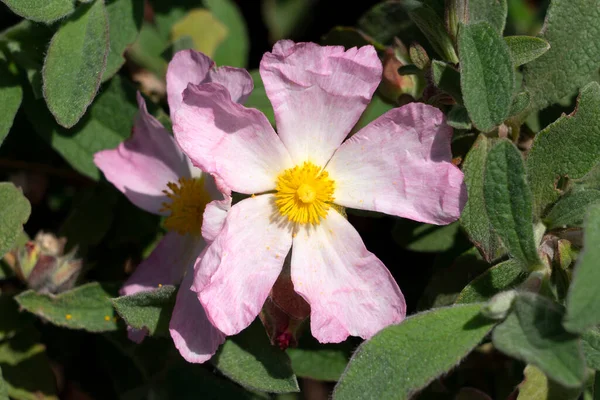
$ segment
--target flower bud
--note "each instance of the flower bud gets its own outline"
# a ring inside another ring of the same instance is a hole
[[[381,84],[379,88],[381,94],[389,100],[395,102],[403,95],[408,95],[414,98],[420,97],[423,85],[423,77],[418,75],[410,74],[402,75],[398,72],[399,68],[410,64],[408,52],[401,42],[397,41],[394,46],[386,49],[383,59],[383,75]]]

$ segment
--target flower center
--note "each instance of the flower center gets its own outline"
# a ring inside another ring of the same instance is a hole
[[[163,208],[159,211],[170,211],[169,215],[164,222],[165,228],[171,231],[175,231],[182,235],[188,233],[194,235],[200,235],[201,231],[203,214],[206,204],[210,201],[210,197],[204,187],[204,177],[196,179],[192,178],[180,178],[177,183],[169,182],[167,185],[169,190],[163,191],[172,201],[163,203]]]
[[[295,223],[306,224],[319,224],[321,219],[326,217],[329,208],[334,200],[333,194],[335,187],[334,181],[330,179],[328,173],[317,166],[310,162],[305,162],[301,165],[298,165],[282,172],[277,178],[275,201],[281,215],[287,216],[288,220]]]

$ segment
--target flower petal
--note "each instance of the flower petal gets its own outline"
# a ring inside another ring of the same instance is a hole
[[[274,109],[278,133],[296,164],[309,160],[317,165],[324,166],[334,152],[356,123],[369,102],[381,79],[382,66],[374,48],[370,46],[345,50],[340,46],[327,46],[323,47],[313,43],[294,43],[288,40],[276,42],[272,52],[264,55],[260,65],[260,73],[264,83],[265,89]]]
[[[176,346],[183,358],[192,363],[202,363],[210,359],[215,353],[218,348],[225,340],[225,335],[213,326],[208,319],[206,313],[195,292],[190,289],[194,276],[193,265],[191,264],[183,281],[178,292],[176,301],[169,327],[170,334]]]
[[[189,177],[190,173],[188,161],[175,142],[173,138],[155,118],[148,113],[143,97],[138,93],[137,98],[140,110],[136,118],[132,137],[119,145],[116,149],[100,151],[94,155],[94,161],[96,165],[113,185],[127,196],[129,200],[137,206],[152,213],[161,214],[162,203],[169,199],[162,191],[167,189],[167,182],[175,182],[181,177]]]
[[[228,196],[223,200],[215,200],[207,204],[203,216],[202,231],[202,235],[209,243],[213,241],[222,229],[226,218],[231,206],[232,197]]]
[[[253,82],[251,77],[247,71],[243,69],[231,67],[222,67],[215,69],[215,63],[206,54],[192,50],[182,50],[175,54],[168,66],[166,77],[167,81],[167,93],[171,116],[173,116],[183,101],[183,92],[187,87],[189,83],[198,84],[212,82],[219,83],[228,89],[234,102],[243,103],[249,96],[253,88]]]
[[[196,291],[212,323],[221,331],[227,335],[234,335],[248,326],[259,313],[273,285],[282,269],[284,260],[291,246],[292,238],[289,226],[275,214],[274,195],[266,194],[243,200],[232,207],[229,212],[222,230],[210,246],[200,262],[196,264],[194,284],[192,290]]]
[[[367,250],[358,233],[347,220],[331,208],[327,217],[321,221],[320,225],[302,227],[294,238],[291,263],[291,272],[294,289],[311,305],[311,329],[313,336],[323,343],[344,341],[349,335],[358,336],[367,339],[386,326],[403,320],[406,313],[406,305],[401,291],[385,265],[373,254]]]
[[[276,134],[265,116],[258,110],[244,107],[232,101],[226,88],[216,83],[208,83],[199,86],[189,85],[184,92],[184,101],[175,115],[173,127],[177,141],[196,166],[210,173],[218,175],[227,187],[237,192],[249,194],[258,193],[274,189],[277,176],[284,169],[291,167],[291,160],[283,144]]]
[[[342,144],[326,168],[335,183],[335,203],[348,207],[375,211],[433,224],[447,224],[458,219],[466,201],[466,188],[463,181],[463,173],[451,163],[452,156],[450,146],[452,130],[445,122],[445,117],[439,109],[420,103],[413,103],[391,110],[371,123]]]
[[[168,232],[161,240],[146,260],[139,264],[120,291],[121,295],[129,295],[144,291],[152,290],[158,287],[158,285],[177,285],[181,280],[184,272],[189,265],[193,265],[205,244],[203,239],[199,237],[190,235],[181,235],[176,232]]]

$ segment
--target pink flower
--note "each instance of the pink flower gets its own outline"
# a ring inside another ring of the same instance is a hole
[[[211,176],[192,166],[188,157],[183,154],[174,139],[154,117],[148,113],[144,100],[138,92],[139,113],[136,119],[132,137],[113,150],[102,151],[95,154],[94,161],[111,183],[128,197],[131,202],[149,212],[166,216],[165,226],[169,231],[146,260],[140,264],[121,290],[121,295],[130,295],[138,292],[152,290],[162,285],[181,284],[170,325],[170,333],[183,357],[190,362],[203,362],[209,359],[226,337],[210,323],[195,293],[190,290],[193,278],[193,268],[205,247],[221,228],[231,201],[229,195],[224,199]],[[167,73],[168,102],[172,113],[182,104],[182,92],[189,83],[217,82],[231,93],[230,101],[245,101],[253,87],[251,77],[245,70],[227,67],[215,68],[213,61],[202,53],[186,50],[176,54],[169,65]],[[145,330],[130,330],[130,339],[140,342],[146,336]]]
[[[273,129],[264,115],[256,109],[247,108],[232,101],[226,88],[216,82],[200,85],[189,84],[183,94],[183,102],[174,117],[174,130],[177,142],[195,165],[218,177],[233,191],[253,195],[232,206],[222,228],[196,266],[192,290],[196,291],[212,323],[226,335],[234,335],[249,325],[258,314],[281,270],[285,259],[291,251],[291,275],[294,288],[311,306],[311,327],[313,335],[321,342],[339,342],[351,335],[368,338],[384,327],[404,320],[406,305],[401,291],[383,263],[366,249],[358,233],[337,210],[337,206],[376,211],[433,224],[447,224],[458,218],[467,199],[462,172],[451,163],[450,143],[452,132],[439,109],[423,104],[415,103],[391,110],[345,141],[346,137],[369,102],[381,79],[382,66],[372,46],[345,50],[341,47],[324,47],[311,43],[295,43],[285,40],[277,43],[272,52],[264,55],[260,67],[261,76],[275,112],[278,134]]]

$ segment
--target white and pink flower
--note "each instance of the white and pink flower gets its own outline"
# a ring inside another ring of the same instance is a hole
[[[144,291],[153,290],[162,285],[181,284],[170,324],[170,332],[175,344],[185,359],[191,362],[203,362],[209,359],[226,337],[210,323],[195,293],[190,290],[193,279],[193,268],[205,247],[220,230],[231,200],[227,193],[223,195],[217,188],[213,178],[192,165],[188,157],[180,150],[173,137],[147,110],[143,97],[138,92],[139,113],[135,122],[132,137],[113,150],[102,151],[95,154],[94,161],[109,181],[137,206],[149,212],[166,216],[165,226],[169,231],[146,260],[140,264],[121,290],[121,295],[129,295]],[[216,82],[227,90],[234,102],[244,102],[253,87],[251,76],[245,70],[228,67],[215,68],[213,61],[203,54],[188,49],[177,53],[169,65],[167,73],[167,91],[171,115],[182,104],[182,93],[189,83],[196,84]],[[145,337],[146,331],[130,330],[130,338],[140,342]]]
[[[291,276],[294,288],[311,306],[311,332],[320,342],[340,342],[350,335],[368,338],[387,325],[402,322],[406,311],[404,298],[397,284],[381,261],[366,249],[358,233],[338,211],[340,206],[380,212],[433,224],[447,224],[458,218],[467,199],[461,171],[451,163],[450,143],[452,132],[439,109],[423,104],[413,103],[390,111],[344,141],[368,104],[381,79],[382,65],[372,46],[346,50],[342,47],[324,47],[311,43],[295,43],[286,40],[278,42],[262,59],[260,72],[267,94],[274,108],[278,134],[261,112],[238,104],[234,93],[220,82],[189,84],[183,92],[183,100],[173,115],[176,140],[195,166],[213,175],[231,190],[250,196],[231,207],[220,230],[196,263],[192,288],[196,292],[212,324],[225,335],[234,335],[248,326],[257,316],[281,270],[286,257],[291,251]]]

